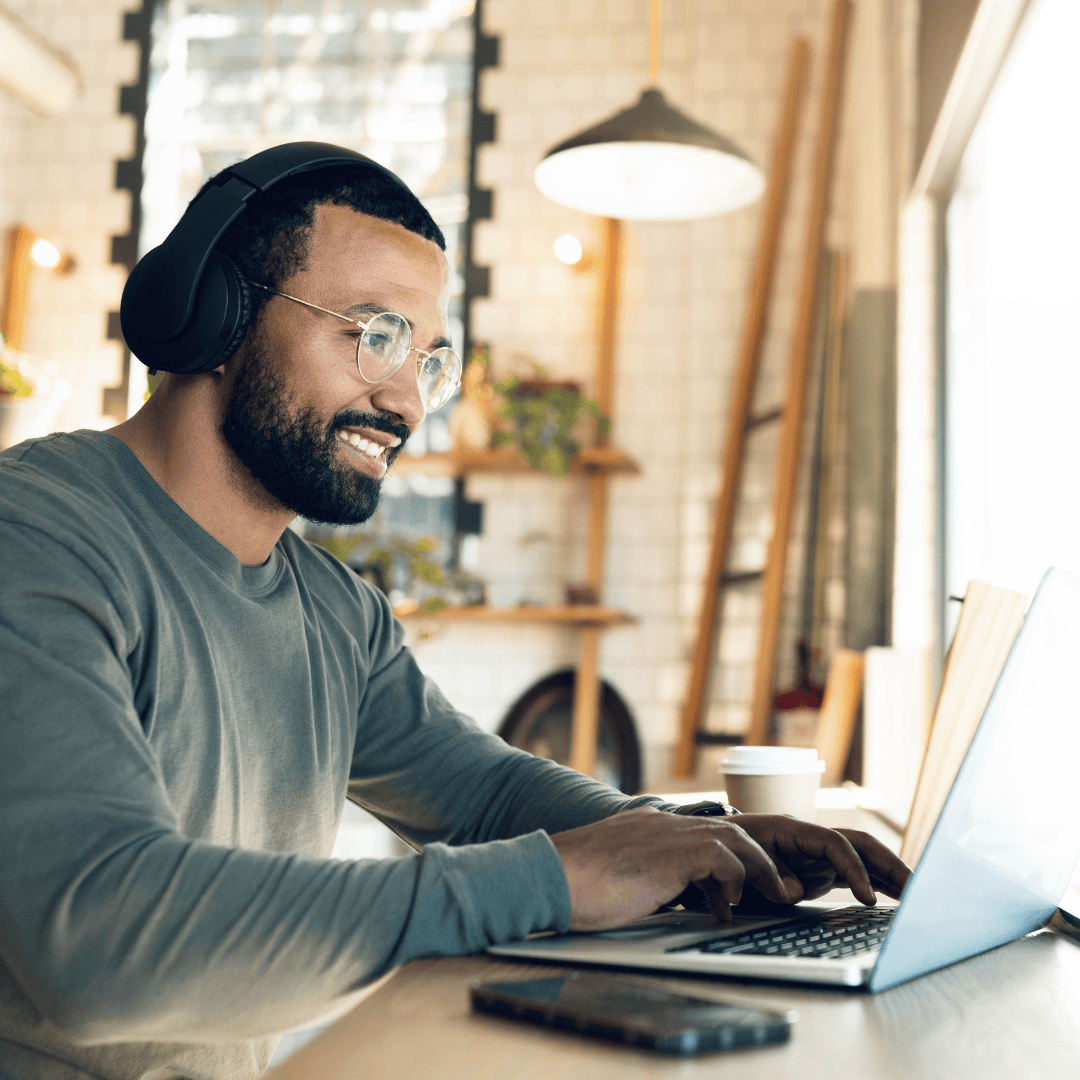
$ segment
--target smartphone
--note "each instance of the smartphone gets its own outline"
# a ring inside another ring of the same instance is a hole
[[[668,1054],[685,1055],[778,1043],[788,1039],[796,1014],[767,1011],[707,1000],[639,984],[602,973],[572,971],[555,977],[473,985],[470,998],[474,1009],[609,1039]]]

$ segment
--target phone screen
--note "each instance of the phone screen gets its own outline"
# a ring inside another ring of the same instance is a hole
[[[788,1039],[794,1015],[724,1004],[631,982],[601,973],[571,972],[557,976],[524,981],[485,984],[472,988],[472,1004],[477,1009],[638,1045],[666,1053],[689,1054],[774,1043]]]

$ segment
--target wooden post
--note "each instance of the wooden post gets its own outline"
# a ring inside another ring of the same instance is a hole
[[[0,302],[0,332],[9,346],[15,349],[21,349],[24,333],[31,262],[29,252],[35,238],[34,231],[24,225],[16,225],[7,231],[3,293]]]
[[[831,21],[825,81],[822,96],[797,311],[789,365],[788,380],[774,492],[774,525],[763,582],[762,613],[755,679],[747,744],[760,744],[769,741],[774,677],[787,555],[799,465],[808,368],[813,341],[820,260],[827,215],[838,132],[842,82],[848,33],[851,19],[851,0],[835,0]]]
[[[780,233],[786,207],[800,112],[809,61],[809,45],[804,38],[795,38],[790,49],[779,120],[762,211],[755,266],[752,277],[721,460],[721,479],[714,521],[710,557],[704,580],[702,602],[673,769],[675,777],[686,778],[694,774],[697,752],[693,736],[701,725],[715,652],[720,604],[721,578],[727,562],[745,446],[745,422],[751,409],[766,322],[767,307],[776,265]]]
[[[575,674],[571,746],[571,766],[581,772],[591,775],[594,770],[598,733],[600,692],[599,657],[602,628],[598,626],[587,626],[580,630],[577,667]]]
[[[864,661],[862,653],[846,649],[839,649],[833,654],[815,736],[815,746],[819,755],[827,765],[822,780],[823,786],[837,786],[841,783],[862,696]]]
[[[597,351],[595,369],[595,399],[603,414],[610,417],[613,405],[615,369],[615,349],[621,265],[621,222],[604,218],[601,275],[598,290]],[[574,695],[571,746],[571,766],[590,775],[594,770],[598,730],[600,693],[599,658],[602,630],[600,626],[586,626],[580,632]],[[604,472],[588,479],[589,521],[586,560],[586,581],[596,592],[597,601],[601,601],[606,551],[606,534],[609,478]],[[601,432],[598,436],[598,445],[606,445],[609,437]]]
[[[601,411],[610,418],[614,397],[617,320],[621,281],[622,241],[621,221],[608,218],[603,221],[603,243],[601,255],[601,275],[598,292],[597,345],[595,373],[595,400]],[[598,445],[606,445],[609,437],[601,433],[598,438]]]

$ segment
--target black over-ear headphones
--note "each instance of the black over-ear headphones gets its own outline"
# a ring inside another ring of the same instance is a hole
[[[290,175],[334,165],[353,165],[377,171],[409,191],[396,175],[362,154],[334,145],[315,142],[295,142],[272,147],[233,166],[192,202],[163,243],[145,254],[129,275],[121,301],[121,329],[131,352],[148,367],[174,373],[195,374],[213,370],[229,358],[241,344],[251,317],[251,290],[248,281],[230,260],[213,249],[229,225],[247,208],[249,199]]]

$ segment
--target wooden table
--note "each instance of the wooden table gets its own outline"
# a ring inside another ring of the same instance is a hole
[[[797,1080],[1030,1080],[1051,1080],[1080,1076],[1080,946],[1053,931],[1047,930],[878,995],[727,980],[663,979],[663,985],[721,999],[799,1011],[792,1038],[785,1046],[674,1060],[596,1040],[469,1012],[467,986],[473,980],[500,980],[552,973],[553,968],[478,957],[416,961],[405,966],[379,990],[271,1073],[272,1080],[580,1080],[632,1080],[637,1077]]]
[[[495,981],[549,974],[562,968],[518,963],[482,956],[412,962],[401,969],[352,1010],[270,1074],[268,1080],[614,1080],[641,1078],[760,1080],[1048,1080],[1080,1076],[1080,944],[1052,930],[1043,930],[1013,943],[879,994],[717,978],[644,978],[640,980],[709,997],[799,1012],[791,1040],[783,1046],[677,1060],[562,1032],[469,1012],[468,984],[475,980]],[[870,825],[850,812],[818,811],[823,824]]]

